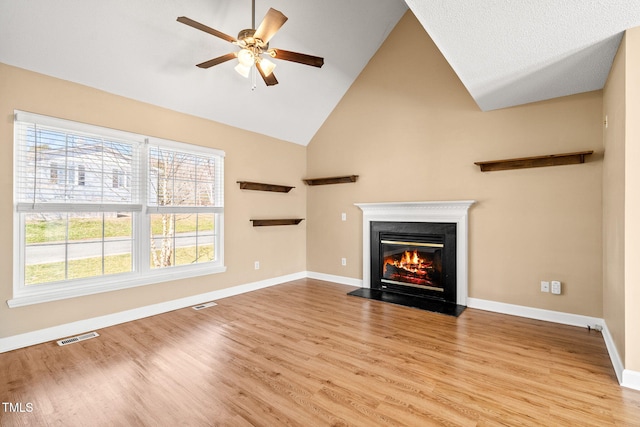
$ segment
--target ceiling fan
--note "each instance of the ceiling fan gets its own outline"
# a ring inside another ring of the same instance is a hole
[[[252,29],[242,29],[238,34],[237,39],[184,16],[178,17],[177,21],[215,36],[238,46],[240,50],[236,52],[226,54],[196,65],[204,69],[238,58],[238,63],[234,69],[247,79],[253,66],[255,66],[267,86],[277,85],[278,82],[273,72],[276,65],[271,61],[267,57],[308,65],[320,68],[324,63],[324,58],[275,48],[269,48],[269,41],[288,19],[283,13],[271,7],[256,30],[255,25],[255,0],[252,0]]]

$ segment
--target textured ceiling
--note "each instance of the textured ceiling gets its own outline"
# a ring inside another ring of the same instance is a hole
[[[267,89],[258,76],[257,88],[233,71],[234,60],[203,71],[194,65],[235,50],[234,45],[175,21],[178,16],[188,17],[235,37],[240,29],[251,27],[251,0],[0,0],[0,62],[101,89],[113,93],[306,146],[409,6],[483,111],[603,88],[623,30],[640,25],[640,0],[405,0],[328,0],[318,1],[256,0],[256,20],[258,24],[270,6],[281,11],[290,18],[271,41],[270,46],[325,57],[325,66],[320,69],[280,60],[275,72],[280,84]]]
[[[640,25],[640,0],[493,0],[405,0],[482,110],[489,110],[508,107],[603,88],[623,33],[627,29]]]

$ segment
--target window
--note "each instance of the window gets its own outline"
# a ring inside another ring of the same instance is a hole
[[[58,183],[58,166],[56,162],[51,162],[50,167],[50,171],[49,175],[50,181],[53,185]]]
[[[215,218],[208,206],[217,204],[214,184],[216,171],[215,162],[211,157],[186,152],[157,145],[149,147],[149,167],[148,204],[151,215],[150,227],[151,239],[151,268],[162,268],[168,266],[211,261],[215,259]]]
[[[122,181],[120,173],[118,169],[113,169],[112,176],[112,187],[114,188],[118,188],[122,186]]]
[[[86,177],[85,173],[85,169],[84,165],[78,165],[78,174],[77,185],[82,186],[86,185],[85,184],[85,177]]]
[[[217,150],[158,139],[17,111],[15,125],[15,234],[14,299],[9,301],[9,306],[15,306],[224,271],[223,254],[223,174],[224,152]]]

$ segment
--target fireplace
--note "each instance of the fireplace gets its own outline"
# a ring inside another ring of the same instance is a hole
[[[349,294],[456,315],[460,314],[466,305],[468,293],[467,271],[468,223],[468,209],[476,201],[437,202],[369,203],[356,204],[363,212],[363,279],[362,288]]]
[[[402,293],[411,295],[456,303],[456,223],[407,222],[371,222],[371,288]]]

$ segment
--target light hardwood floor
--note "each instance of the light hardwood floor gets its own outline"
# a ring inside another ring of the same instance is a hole
[[[188,308],[100,330],[100,337],[60,348],[53,342],[0,354],[0,399],[4,402],[32,403],[33,412],[13,413],[0,410],[0,425],[121,426],[208,426],[213,425],[246,426],[344,426],[430,426],[563,426],[640,426],[640,392],[622,388],[617,382],[600,332],[469,309],[457,318],[345,295],[352,287],[306,279],[220,300],[216,306],[199,311]]]

